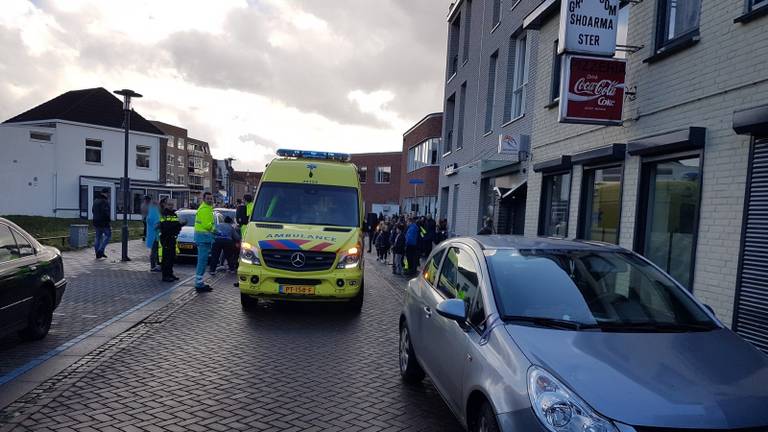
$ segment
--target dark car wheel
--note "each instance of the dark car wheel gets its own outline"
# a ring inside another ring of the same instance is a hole
[[[241,293],[241,305],[243,310],[248,311],[256,311],[258,304],[258,299],[252,297],[248,295]]]
[[[422,381],[426,374],[419,364],[414,353],[413,347],[411,342],[409,330],[407,324],[403,323],[400,330],[399,355],[400,372],[403,380],[408,383],[417,383]]]
[[[484,401],[469,428],[470,432],[499,432],[500,430],[496,418],[496,416],[490,404],[486,401]]]
[[[53,298],[50,293],[42,293],[34,299],[33,305],[28,318],[27,327],[23,329],[19,332],[19,336],[23,339],[28,340],[39,340],[45,337],[48,333],[51,327],[54,304]]]

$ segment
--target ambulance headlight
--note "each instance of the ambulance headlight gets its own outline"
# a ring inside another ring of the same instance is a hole
[[[254,265],[261,265],[259,257],[259,250],[257,247],[250,244],[246,242],[242,242],[241,245],[240,259],[242,263]]]
[[[349,249],[343,252],[340,256],[339,263],[338,261],[337,269],[346,269],[355,268],[359,265],[361,257],[360,252],[360,248],[356,246]]]

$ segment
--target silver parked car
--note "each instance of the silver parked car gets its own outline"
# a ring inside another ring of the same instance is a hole
[[[458,419],[471,431],[562,432],[597,432],[768,431],[768,357],[723,326],[706,306],[648,260],[620,247],[595,243],[547,239],[528,239],[512,236],[481,236],[447,240],[434,250],[420,275],[409,282],[400,325],[400,371],[405,382],[418,382],[427,374]]]

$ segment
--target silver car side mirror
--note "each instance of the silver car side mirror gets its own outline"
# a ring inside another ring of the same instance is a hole
[[[437,305],[437,313],[446,318],[456,321],[460,324],[464,324],[467,318],[466,314],[465,301],[458,299],[448,299],[441,302]]]

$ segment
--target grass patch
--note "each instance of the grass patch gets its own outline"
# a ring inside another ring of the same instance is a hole
[[[34,237],[44,245],[53,246],[63,250],[71,250],[68,242],[70,225],[76,224],[81,225],[88,225],[89,239],[89,244],[92,244],[95,231],[89,221],[77,218],[72,219],[35,216],[10,215],[8,216],[2,216],[18,225]],[[143,226],[141,221],[129,221],[129,240],[140,239],[142,235]],[[112,234],[111,243],[121,242],[121,235],[122,221],[114,221],[111,223],[112,229]]]

